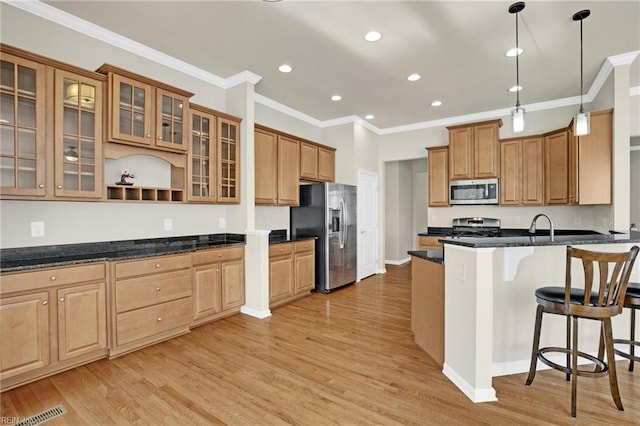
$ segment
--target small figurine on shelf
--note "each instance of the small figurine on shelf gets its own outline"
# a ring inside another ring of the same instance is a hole
[[[122,170],[120,182],[116,182],[116,185],[131,186],[133,185],[133,182],[131,182],[127,181],[127,178],[133,179],[136,177],[133,173],[126,170]]]

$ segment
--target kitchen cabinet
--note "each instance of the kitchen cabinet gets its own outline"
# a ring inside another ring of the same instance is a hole
[[[187,174],[188,200],[193,201],[215,202],[217,191],[217,169],[216,164],[217,160],[216,149],[217,151],[216,130],[216,118],[214,114],[206,108],[197,106],[192,104],[190,109],[191,119],[191,144],[188,154],[187,166],[188,170]]]
[[[115,262],[110,264],[112,280],[110,284],[111,307],[111,340],[110,357],[117,356],[188,332],[192,317],[192,282],[191,269],[192,261],[191,254],[180,254],[135,260]]]
[[[244,275],[244,247],[230,247],[217,249],[198,251],[193,254],[193,318],[192,325],[198,325],[227,316],[240,312],[240,308],[244,303],[244,290],[245,286]]]
[[[499,155],[498,134],[499,128],[502,124],[502,120],[494,120],[485,122],[447,127],[449,131],[449,180],[488,178],[494,178],[499,176]]]
[[[544,155],[545,177],[545,204],[567,204],[569,199],[568,197],[569,159],[569,129],[562,129],[544,135]]]
[[[240,120],[228,117],[217,117],[217,152],[218,158],[216,163],[217,167],[217,185],[218,189],[217,198],[217,203],[240,204]]]
[[[330,148],[306,141],[301,141],[300,146],[300,179],[317,182],[333,182],[335,179],[335,149]]]
[[[83,70],[17,49],[1,45],[2,62],[0,144],[0,193],[4,198],[39,199],[100,199],[103,193],[102,120],[103,88],[105,79],[103,75]]]
[[[107,132],[109,141],[148,147],[156,149],[182,152],[186,152],[188,147],[188,135],[186,122],[189,106],[188,99],[194,94],[105,63],[97,71],[108,76],[108,121]]]
[[[419,250],[443,250],[443,244],[438,241],[444,237],[442,236],[429,236],[419,235]]]
[[[311,290],[315,287],[315,240],[311,239],[301,241],[273,244],[269,248],[269,297],[270,309],[279,306],[309,295]]]
[[[544,201],[544,169],[543,165],[544,155],[544,141],[542,137],[536,136],[526,138],[508,139],[500,141],[500,205],[541,205]]]
[[[104,262],[90,265],[64,267],[33,271],[3,274],[1,278],[3,284],[0,293],[0,330],[2,338],[0,380],[2,391],[106,356],[107,352],[107,338],[106,271]]]
[[[299,183],[300,140],[276,133],[270,129],[256,126],[255,131],[255,203],[261,205],[299,205],[299,191],[298,187]]]
[[[428,205],[431,207],[436,207],[449,206],[449,174],[448,170],[449,164],[449,149],[446,145],[439,147],[435,147],[427,148],[428,154],[427,158],[428,164]]]

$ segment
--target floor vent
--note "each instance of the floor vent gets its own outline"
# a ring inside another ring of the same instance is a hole
[[[66,413],[67,409],[62,405],[59,405],[45,411],[24,419],[15,424],[15,426],[34,426],[42,424],[52,419],[60,416]]]

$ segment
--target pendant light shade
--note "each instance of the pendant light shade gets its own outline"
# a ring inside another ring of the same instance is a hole
[[[590,117],[589,113],[584,111],[583,104],[583,26],[582,21],[590,15],[590,10],[586,9],[575,13],[572,18],[575,21],[580,21],[580,106],[579,113],[574,116],[573,123],[573,128],[574,136],[580,136],[589,134],[590,130]]]
[[[525,2],[516,2],[511,5],[508,10],[510,13],[515,15],[516,25],[516,56],[515,54],[516,62],[516,95],[517,97],[515,109],[511,112],[512,118],[512,129],[513,133],[518,133],[523,132],[525,127],[524,110],[520,105],[519,96],[520,87],[519,80],[519,49],[518,26],[518,13],[522,11],[525,7]]]

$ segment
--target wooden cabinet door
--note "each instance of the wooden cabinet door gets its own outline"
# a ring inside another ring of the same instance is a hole
[[[193,297],[193,318],[197,319],[221,312],[222,308],[222,303],[221,296],[222,292],[221,285],[221,263],[215,263],[194,268]]]
[[[105,282],[96,283],[61,289],[57,290],[58,308],[58,344],[59,360],[62,361],[94,351],[106,348],[106,315]]]
[[[229,309],[236,308],[244,304],[245,299],[244,294],[244,260],[232,260],[234,261],[223,262],[221,266],[221,290],[222,310],[224,311]]]
[[[65,71],[55,70],[54,119],[54,145],[55,195],[68,197],[101,198],[103,190],[103,155],[102,142],[103,128],[102,124],[103,82]]]
[[[448,170],[449,162],[448,155],[450,150],[446,147],[427,148],[428,152],[428,205],[432,207],[449,206],[449,174]]]
[[[521,157],[521,203],[524,205],[541,205],[544,201],[544,169],[543,165],[544,153],[544,142],[542,137],[536,137],[521,140]],[[503,185],[503,180],[500,184]]]
[[[568,169],[569,165],[568,150],[568,129],[545,136],[544,141],[545,185],[545,204],[568,204]]]
[[[499,170],[500,166],[499,159],[498,130],[498,123],[495,122],[478,125],[473,127],[473,160],[474,158],[473,175],[474,178],[494,178],[499,176]]]
[[[322,147],[318,147],[318,178],[320,181],[333,182],[335,181],[335,150]]]
[[[188,145],[187,141],[188,137],[187,129],[188,107],[188,97],[175,94],[157,87],[156,92],[155,129],[156,138],[155,142],[156,146],[162,147],[182,152],[187,151]]]
[[[194,109],[190,109],[191,123],[191,144],[188,153],[187,172],[188,199],[191,201],[197,201],[214,202],[216,198],[217,187],[216,180],[216,165],[217,160],[216,155],[216,117],[212,114]]]
[[[295,257],[295,271],[294,294],[299,294],[311,291],[315,286],[315,256],[314,251],[294,255]]]
[[[299,205],[299,171],[300,141],[279,135],[278,138],[278,186],[278,205]]]
[[[269,300],[270,304],[287,298],[293,295],[294,281],[294,274],[292,258],[291,256],[270,258],[269,277]]]
[[[155,112],[153,101],[153,89],[150,85],[122,76],[109,73],[110,93],[110,105],[111,121],[109,127],[109,139],[144,145],[152,145],[152,125]]]
[[[454,128],[449,130],[449,180],[469,179],[473,178],[473,127],[462,127],[460,128]]]
[[[519,205],[521,201],[521,194],[522,178],[521,173],[522,151],[522,140],[509,140],[500,142],[500,159],[501,163],[500,172],[500,205]]]
[[[611,204],[612,200],[613,134],[612,127],[613,123],[612,110],[604,110],[591,113],[590,134],[578,137],[570,136],[571,158],[570,167],[571,175],[570,195],[574,197],[570,202],[589,205],[598,204]]]
[[[277,204],[278,192],[278,143],[276,134],[260,129],[255,129],[254,135],[255,153],[255,204],[262,204],[273,205]]]
[[[47,366],[50,361],[49,320],[48,292],[41,292],[20,296],[0,298],[0,351],[0,381],[11,377]]]
[[[318,162],[319,146],[305,142],[301,142],[300,147],[300,178],[307,179],[315,181],[318,180]]]
[[[11,195],[44,196],[46,191],[45,184],[45,69],[44,65],[0,52],[2,67],[2,82],[0,88],[2,92],[2,109],[0,113],[0,138],[1,142],[0,157],[0,195]]]
[[[221,203],[240,203],[240,134],[239,123],[234,121],[219,117],[217,120],[217,137],[218,171],[217,180],[218,188],[217,201]]]

